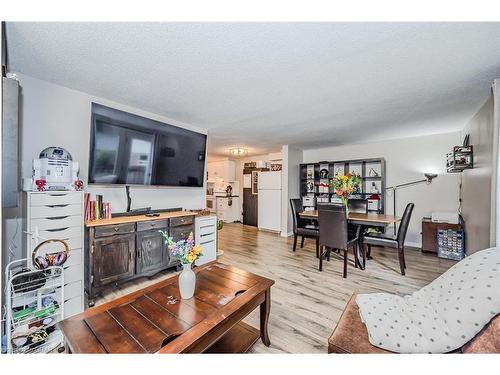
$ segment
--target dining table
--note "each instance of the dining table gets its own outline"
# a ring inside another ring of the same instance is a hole
[[[373,212],[363,213],[365,212],[349,212],[347,217],[348,223],[361,226],[362,230],[361,231],[362,235],[360,237],[358,244],[361,251],[360,255],[358,251],[358,255],[355,260],[361,269],[365,269],[365,259],[366,259],[364,247],[362,241],[363,234],[367,228],[373,227],[384,228],[390,225],[398,223],[401,219],[400,217],[391,215],[381,214]],[[318,220],[318,210],[303,210],[297,214],[303,219]]]

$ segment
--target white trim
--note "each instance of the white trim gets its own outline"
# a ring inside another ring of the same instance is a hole
[[[405,241],[405,246],[415,247],[421,249],[422,245],[422,243],[421,242],[417,242]]]
[[[293,236],[293,232],[290,232],[286,233],[282,231],[280,235],[285,238],[288,237]]]

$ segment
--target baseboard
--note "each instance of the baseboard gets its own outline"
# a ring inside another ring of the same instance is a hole
[[[289,232],[287,233],[281,232],[280,236],[281,234],[281,238],[282,237],[286,238],[287,237],[293,236],[293,232]]]
[[[420,242],[415,242],[405,241],[405,246],[419,248],[417,249],[421,249],[422,245]]]

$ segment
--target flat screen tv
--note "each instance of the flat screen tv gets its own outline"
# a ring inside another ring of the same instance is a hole
[[[192,187],[203,187],[206,146],[207,139],[206,135],[115,109],[92,103],[89,172],[89,183],[101,184],[146,185]]]

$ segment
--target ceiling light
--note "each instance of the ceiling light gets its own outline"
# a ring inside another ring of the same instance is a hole
[[[230,148],[229,151],[230,154],[237,157],[241,157],[247,155],[248,153],[248,149],[244,148],[237,147],[235,148]]]

